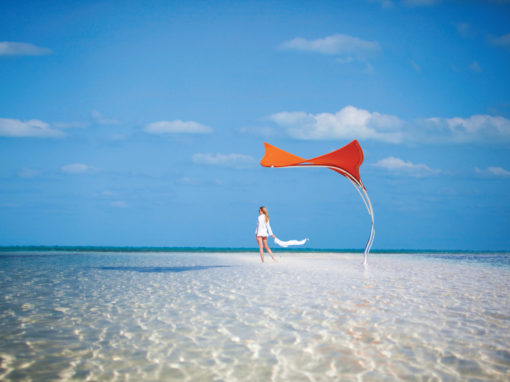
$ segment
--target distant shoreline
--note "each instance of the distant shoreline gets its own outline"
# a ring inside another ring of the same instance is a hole
[[[78,252],[172,252],[201,252],[205,253],[226,252],[258,252],[258,248],[240,247],[144,247],[100,246],[36,246],[0,246],[0,253],[5,252],[25,252],[50,251],[63,252],[67,251]],[[382,254],[417,253],[415,254],[427,253],[438,254],[442,253],[451,254],[501,253],[510,253],[510,250],[452,250],[430,249],[373,249],[370,253]],[[273,248],[273,251],[280,252],[312,252],[325,253],[363,253],[363,249],[333,249],[311,248]]]

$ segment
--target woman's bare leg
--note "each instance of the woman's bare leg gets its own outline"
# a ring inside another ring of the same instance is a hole
[[[260,255],[262,263],[264,263],[264,257],[263,248],[262,237],[258,236],[256,237],[259,247]]]
[[[265,247],[267,251],[275,262],[277,262],[277,261],[273,254],[271,250],[268,246],[267,241],[267,237],[266,237],[262,239]]]

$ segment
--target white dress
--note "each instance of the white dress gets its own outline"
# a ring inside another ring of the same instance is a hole
[[[255,232],[256,236],[261,236],[266,237],[270,235],[272,236],[273,234],[269,222],[266,222],[266,215],[262,214],[258,216],[257,222],[257,226]]]

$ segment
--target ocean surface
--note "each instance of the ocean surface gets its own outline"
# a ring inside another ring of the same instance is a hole
[[[278,251],[276,264],[267,255],[263,265],[257,252],[221,249],[213,251],[198,249],[158,251],[118,249],[74,248],[42,249],[5,248],[0,251],[0,380],[17,381],[89,380],[94,381],[365,381],[510,381],[510,253],[424,252],[372,253],[367,268],[362,267],[362,253]]]

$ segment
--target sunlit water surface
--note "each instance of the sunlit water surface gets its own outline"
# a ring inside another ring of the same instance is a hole
[[[195,381],[318,381],[354,380],[370,381],[417,380],[510,380],[510,263],[508,254],[442,255],[438,254],[373,254],[368,269],[362,268],[360,254],[308,253],[278,254],[279,264],[268,258],[263,266],[256,253],[17,253],[0,253],[0,379],[46,381],[59,379],[104,381],[117,380],[148,381],[172,380]]]

